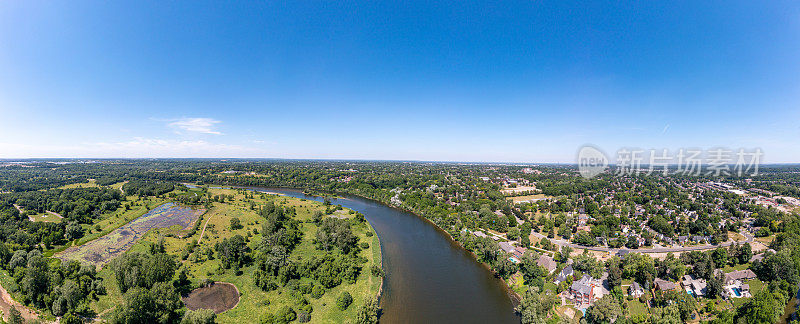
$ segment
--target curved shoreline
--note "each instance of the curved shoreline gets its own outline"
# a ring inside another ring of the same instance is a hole
[[[343,198],[346,199],[348,195],[368,200],[382,205],[386,207],[394,209],[411,214],[430,225],[438,232],[446,237],[451,243],[455,243],[460,249],[468,253],[474,261],[494,275],[496,278],[502,282],[511,301],[515,309],[522,297],[514,291],[502,277],[498,276],[496,272],[487,264],[479,260],[476,254],[463,246],[460,241],[454,239],[451,234],[427,218],[414,211],[401,206],[397,206],[374,198],[365,196],[361,194],[341,191],[333,192],[338,195],[344,195]],[[280,188],[293,190],[297,190],[304,194],[302,191],[310,188],[303,188],[284,186],[268,186],[270,187],[227,185],[231,188],[236,188],[248,190],[253,190],[256,188],[264,189],[275,188]],[[381,289],[379,291],[379,295],[382,293],[383,279],[382,277]],[[383,269],[382,259],[381,261],[381,269]]]
[[[206,184],[212,189],[241,189],[274,195],[284,195],[280,193],[264,191],[256,191],[256,188],[260,189],[279,188],[298,190],[306,190],[302,188],[273,186],[271,187],[247,186],[242,186],[220,185],[218,186],[228,186],[226,187],[211,187],[215,184]],[[368,222],[367,222],[372,232],[378,239],[379,265],[382,270],[384,270],[383,263],[383,243],[376,229]],[[378,301],[379,305],[382,296],[385,280],[384,275],[380,276],[380,281],[375,297]],[[326,198],[329,198],[325,196],[319,196],[309,195],[302,191],[300,192],[304,195],[315,197]],[[362,198],[380,203],[380,201],[374,200],[363,196]],[[335,199],[345,199],[347,198],[336,196]],[[206,227],[208,223],[207,219],[206,223]],[[205,231],[205,227],[204,225],[203,231]],[[298,199],[304,199],[303,197]],[[438,226],[434,226],[438,229]]]

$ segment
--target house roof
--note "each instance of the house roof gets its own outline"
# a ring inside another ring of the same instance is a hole
[[[511,253],[514,249],[514,247],[511,243],[507,242],[500,242],[499,245],[501,249],[507,253]]]
[[[754,272],[748,269],[747,270],[743,270],[735,271],[728,273],[725,274],[725,277],[726,281],[740,280],[753,279],[757,277]]]
[[[676,287],[675,283],[658,278],[655,281],[656,288],[663,291],[671,290],[674,290]]]
[[[572,265],[569,265],[563,269],[562,270],[558,275],[555,280],[555,282],[562,282],[566,280],[568,276],[572,276],[574,273],[574,269],[573,271]]]
[[[588,275],[584,275],[579,281],[573,282],[570,289],[578,293],[585,294],[592,294],[593,285],[592,282],[592,277]]]
[[[537,265],[541,266],[548,270],[550,272],[556,271],[555,270],[557,266],[556,262],[550,257],[546,255],[541,255],[537,261]]]

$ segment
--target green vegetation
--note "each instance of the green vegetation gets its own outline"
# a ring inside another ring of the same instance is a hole
[[[279,322],[291,321],[336,322],[354,318],[370,323],[375,308],[369,303],[381,280],[379,243],[359,214],[335,206],[240,190],[211,189],[205,185],[284,186],[333,195],[353,194],[409,210],[433,222],[493,270],[523,296],[522,318],[552,322],[566,315],[555,311],[548,300],[585,274],[596,278],[608,272],[611,296],[587,311],[586,322],[685,322],[700,314],[698,321],[733,322],[770,322],[767,312],[781,312],[800,280],[800,218],[788,197],[800,198],[800,168],[793,166],[764,167],[757,176],[746,179],[649,175],[619,176],[608,172],[590,180],[579,177],[572,166],[463,165],[443,163],[300,161],[115,160],[92,164],[36,162],[0,167],[0,199],[0,237],[11,255],[41,251],[51,273],[58,262],[48,257],[71,246],[87,244],[167,201],[206,208],[209,212],[186,228],[151,229],[129,252],[149,255],[162,253],[175,259],[176,271],[168,281],[177,293],[205,285],[207,280],[233,283],[243,296],[238,306],[217,316],[218,321]],[[109,266],[97,273],[108,293],[80,300],[89,316],[94,311],[102,318],[113,319],[125,296]],[[670,255],[662,260],[633,252],[621,257],[611,256],[619,249],[648,249],[658,245],[671,247],[713,245],[735,237],[740,243],[752,236],[763,236],[749,243]],[[706,298],[692,298],[685,294],[651,294],[656,279],[678,282],[685,273],[707,281],[709,292]],[[724,300],[718,270],[726,271],[751,269],[759,279],[749,281],[753,297]],[[621,285],[636,282],[648,291],[643,300],[625,300]],[[562,240],[612,251],[582,254],[561,250]],[[134,287],[142,300],[170,293],[154,284]],[[26,216],[42,215],[49,210],[65,216],[62,222],[30,222]],[[179,310],[165,315],[172,321],[204,321],[202,314],[188,316]],[[575,275],[556,285],[553,280],[572,258]],[[539,266],[539,255],[553,256],[557,269],[552,273]],[[509,188],[537,188],[521,197],[509,197]],[[528,251],[515,250],[515,264],[497,242]],[[740,190],[736,192],[709,187],[711,180]],[[23,275],[13,291],[14,298],[22,299]],[[186,188],[179,183],[195,183],[199,188]],[[766,247],[774,250],[752,259]],[[353,304],[345,306],[345,291]],[[31,298],[26,304],[39,307]],[[651,298],[651,308],[643,303]]]

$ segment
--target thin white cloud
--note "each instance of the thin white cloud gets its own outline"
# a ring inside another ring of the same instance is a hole
[[[184,117],[169,123],[168,126],[178,130],[189,132],[201,133],[205,134],[224,135],[215,129],[215,125],[221,123],[221,121],[210,118],[188,118]]]
[[[34,145],[15,143],[0,143],[0,158],[68,158],[72,157],[85,158],[222,158],[230,157],[255,158],[273,157],[267,149],[237,145],[216,143],[200,140],[180,140],[137,137],[130,140],[118,142],[104,142],[84,143],[72,145]]]

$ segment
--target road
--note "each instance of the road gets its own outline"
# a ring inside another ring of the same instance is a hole
[[[751,234],[746,231],[740,233],[747,239],[743,242],[729,241],[720,244],[714,245],[709,244],[705,245],[673,248],[655,248],[631,249],[623,248],[621,249],[597,246],[592,247],[575,244],[561,239],[548,239],[560,247],[565,245],[575,249],[583,249],[606,252],[616,253],[621,250],[624,251],[629,251],[643,253],[658,253],[681,252],[712,249],[718,247],[727,247],[735,243],[738,244],[747,242],[748,243],[753,242],[754,238]],[[548,238],[544,235],[532,231],[532,235],[540,239]]]

